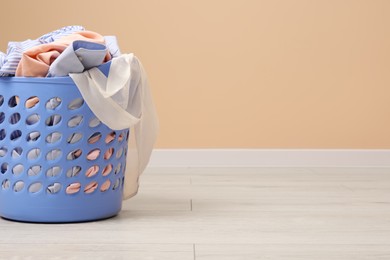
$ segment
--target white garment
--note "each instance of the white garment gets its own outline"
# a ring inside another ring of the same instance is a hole
[[[108,79],[99,69],[93,68],[80,74],[69,74],[79,89],[85,101],[99,120],[114,130],[120,130],[130,128],[130,134],[128,147],[125,177],[124,195],[124,199],[128,199],[136,194],[138,190],[138,178],[148,164],[154,143],[156,139],[158,130],[158,122],[148,83],[146,74],[139,60],[132,54],[124,54],[120,56],[112,59]]]

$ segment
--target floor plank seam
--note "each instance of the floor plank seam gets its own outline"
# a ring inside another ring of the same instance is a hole
[[[195,244],[193,244],[193,260],[196,260],[196,253],[195,248]]]

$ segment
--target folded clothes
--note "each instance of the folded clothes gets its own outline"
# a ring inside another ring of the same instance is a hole
[[[62,38],[51,43],[44,44],[33,47],[24,52],[21,59],[19,63],[15,74],[16,76],[33,77],[46,77],[49,71],[49,67],[58,56],[71,44],[75,41],[86,41],[96,43],[104,44],[105,42],[104,37],[97,33],[90,31],[82,31],[80,32],[76,32]],[[111,59],[110,53],[107,50],[103,61],[107,61]]]
[[[81,26],[67,26],[46,34],[34,40],[29,39],[21,42],[9,42],[7,50],[7,53],[0,52],[0,76],[25,76],[46,77],[66,76],[70,73],[80,73],[91,68],[99,65],[113,57],[118,57],[121,55],[116,36],[102,36],[96,33],[85,31],[85,28]]]
[[[0,76],[11,76],[15,75],[16,70],[19,63],[22,57],[22,53],[33,47],[44,44],[53,42],[63,37],[71,34],[75,32],[83,31],[85,27],[79,26],[67,26],[62,28],[44,35],[35,40],[28,39],[28,40],[21,42],[8,42],[7,54],[0,52]]]

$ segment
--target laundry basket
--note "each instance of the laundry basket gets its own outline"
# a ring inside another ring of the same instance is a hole
[[[99,121],[84,101],[77,87],[69,77],[49,78],[25,78],[11,77],[0,79],[0,215],[8,219],[32,222],[75,222],[101,219],[116,215],[121,209],[128,136],[129,130],[114,131]]]

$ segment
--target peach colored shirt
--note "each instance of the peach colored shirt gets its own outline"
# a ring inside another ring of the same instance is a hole
[[[103,36],[95,32],[89,31],[80,31],[64,37],[51,43],[44,44],[33,47],[23,53],[23,54],[16,71],[16,76],[29,77],[44,77],[48,74],[49,68],[52,63],[66,48],[70,44],[74,41],[78,40],[89,41],[102,44],[106,44]],[[112,58],[108,50],[104,61],[108,61]]]

